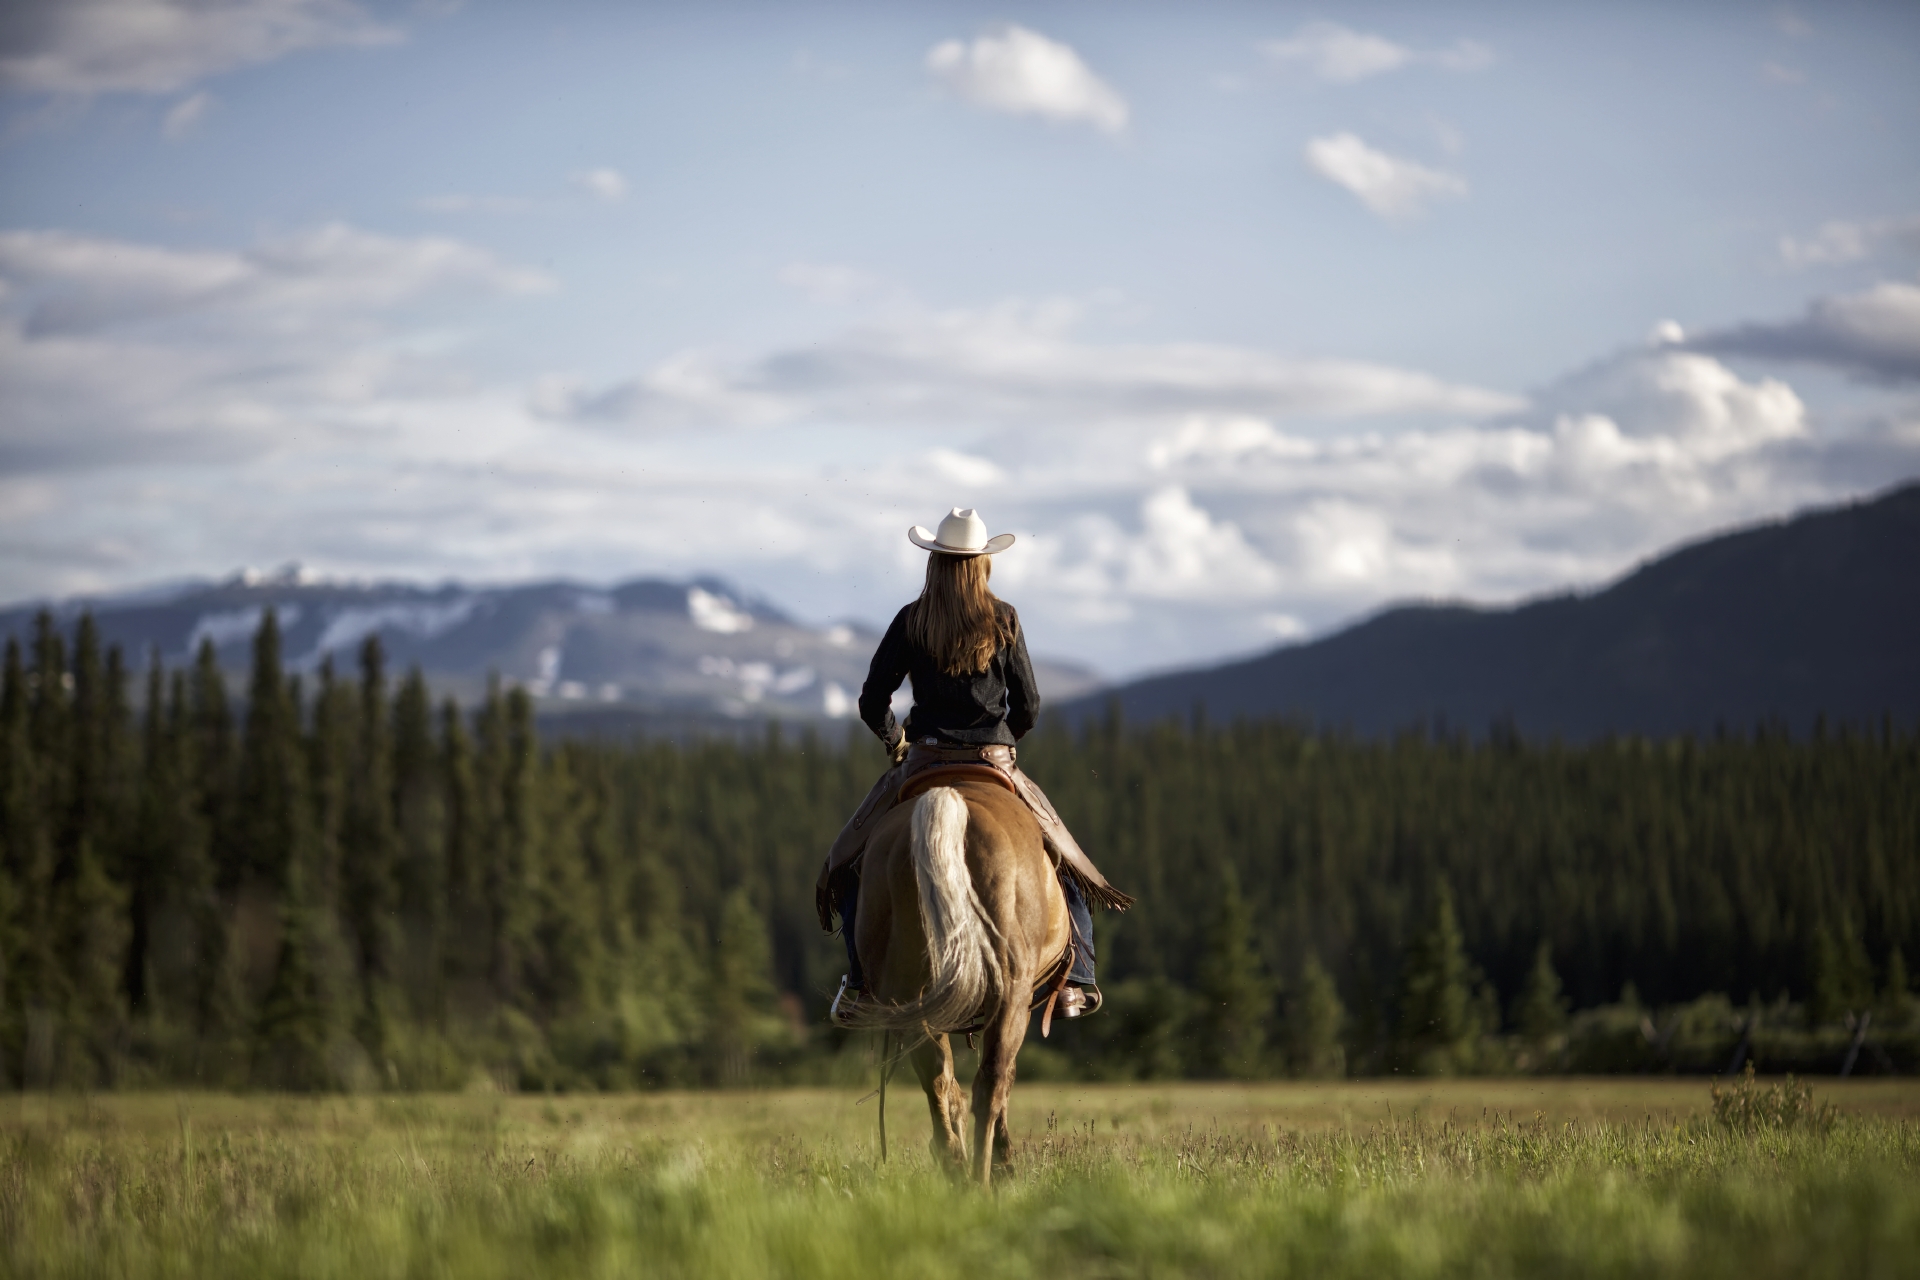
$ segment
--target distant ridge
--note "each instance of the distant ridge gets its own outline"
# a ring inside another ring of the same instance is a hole
[[[341,675],[353,677],[365,637],[380,635],[391,679],[418,664],[437,695],[473,704],[494,675],[533,694],[543,731],[564,736],[700,736],[759,732],[770,720],[825,730],[837,742],[853,711],[878,634],[855,625],[810,627],[716,578],[636,579],[607,588],[560,580],[494,587],[330,581],[290,567],[268,574],[245,571],[220,582],[192,581],[84,599],[0,608],[0,634],[30,644],[36,614],[45,606],[68,635],[82,611],[93,614],[105,643],[118,644],[136,672],[157,652],[169,667],[183,666],[203,640],[212,640],[222,668],[237,678],[249,668],[252,638],[266,609],[275,609],[289,670],[311,672],[329,658]],[[1097,679],[1084,669],[1044,661],[1037,663],[1044,696],[1069,697],[1095,687]],[[229,679],[231,693],[244,694],[244,679]]]
[[[1909,482],[1873,499],[1709,538],[1671,551],[1595,595],[1562,595],[1506,608],[1439,605],[1396,606],[1329,637],[1228,664],[1143,679],[1065,704],[1055,714],[1078,722],[1117,702],[1125,719],[1135,722],[1190,715],[1198,706],[1213,720],[1284,715],[1372,736],[1424,724],[1484,735],[1494,724],[1509,724],[1525,737],[1588,740],[1609,734],[1661,736],[1747,730],[1772,721],[1806,733],[1818,719],[1864,726],[1920,720],[1920,483]]]

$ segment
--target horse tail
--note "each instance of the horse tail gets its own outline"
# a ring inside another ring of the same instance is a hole
[[[999,934],[977,892],[966,862],[967,803],[958,791],[950,787],[934,787],[917,799],[911,820],[911,852],[931,973],[927,986],[916,999],[900,1004],[872,1004],[856,1013],[856,1025],[880,1029],[924,1029],[935,1033],[962,1028],[979,1019],[1005,984],[998,950]]]

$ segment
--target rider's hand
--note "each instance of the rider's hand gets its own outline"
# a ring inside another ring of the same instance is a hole
[[[905,760],[909,745],[907,737],[903,732],[889,749],[889,754],[893,764],[897,766]]]

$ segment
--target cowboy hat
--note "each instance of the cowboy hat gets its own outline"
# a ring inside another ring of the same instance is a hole
[[[1011,534],[1001,534],[988,539],[985,524],[974,509],[953,508],[949,515],[941,520],[937,535],[921,526],[913,526],[907,534],[915,545],[932,552],[965,556],[994,554],[1012,545],[1016,538]]]

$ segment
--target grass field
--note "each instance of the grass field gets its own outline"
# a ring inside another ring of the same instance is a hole
[[[879,1163],[873,1102],[847,1090],[541,1097],[19,1096],[0,1105],[0,1269],[15,1275],[344,1276],[1073,1276],[1920,1275],[1920,1081],[1821,1082],[1815,1096],[1835,1109],[1832,1122],[1739,1133],[1713,1122],[1703,1081],[1609,1079],[1158,1086],[1022,1085],[1014,1094],[1015,1171],[990,1196],[953,1185],[929,1163],[925,1111],[911,1082],[890,1094],[891,1160]]]

